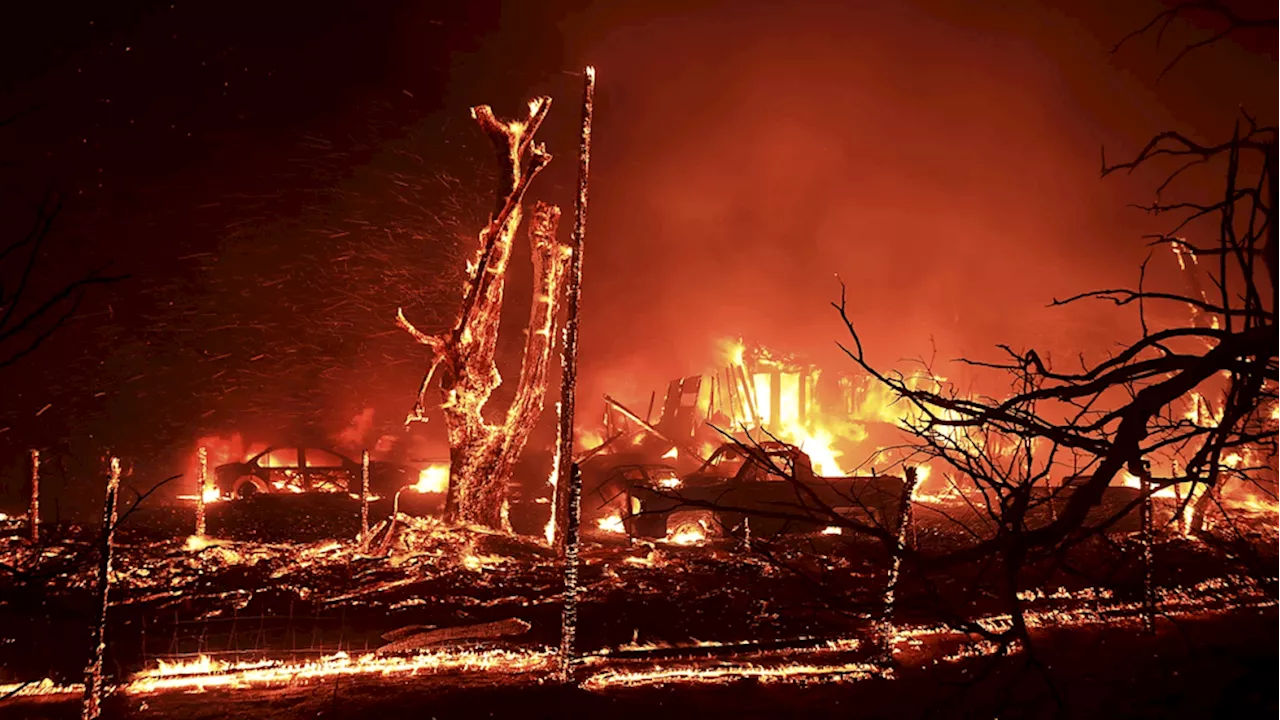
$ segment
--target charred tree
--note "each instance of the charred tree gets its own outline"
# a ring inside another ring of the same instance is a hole
[[[423,420],[433,379],[438,379],[451,454],[451,475],[446,501],[446,520],[509,530],[506,518],[507,486],[515,464],[543,408],[556,312],[572,249],[557,240],[560,208],[540,202],[533,207],[529,229],[534,274],[533,297],[515,398],[500,422],[492,423],[484,417],[485,407],[501,380],[495,360],[505,278],[513,242],[523,216],[523,200],[531,181],[552,158],[533,138],[550,105],[550,97],[532,100],[525,120],[498,120],[488,106],[473,107],[472,115],[494,145],[501,169],[495,214],[480,235],[480,246],[475,262],[470,264],[461,310],[453,329],[432,335],[418,330],[399,311],[397,323],[431,351],[433,356],[408,422]]]

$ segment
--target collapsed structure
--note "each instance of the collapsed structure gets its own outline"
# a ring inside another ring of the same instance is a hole
[[[807,359],[736,340],[728,343],[724,365],[701,374],[673,379],[667,384],[660,407],[656,390],[643,413],[607,395],[602,441],[585,451],[582,460],[600,453],[629,453],[672,460],[674,465],[686,467],[704,462],[725,441],[781,441],[797,445],[811,457],[817,473],[835,477],[863,464],[875,465],[887,459],[874,451],[894,443],[887,436],[895,432],[899,414],[893,400],[861,376],[827,371]]]

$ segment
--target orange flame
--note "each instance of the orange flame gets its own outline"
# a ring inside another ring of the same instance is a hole
[[[606,532],[625,535],[626,531],[623,519],[618,514],[614,514],[607,517],[597,520],[597,524],[600,529]]]
[[[450,477],[450,466],[445,464],[432,464],[420,471],[418,482],[411,487],[418,493],[443,493],[447,491]]]

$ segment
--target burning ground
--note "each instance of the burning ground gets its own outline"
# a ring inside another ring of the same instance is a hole
[[[273,543],[231,539],[251,531],[225,514],[210,516],[212,538],[203,542],[167,537],[157,516],[135,516],[122,527],[112,587],[108,661],[119,707],[199,717],[198,704],[174,698],[173,693],[219,692],[218,708],[242,706],[249,715],[255,703],[302,693],[382,693],[391,688],[443,698],[489,686],[514,700],[523,690],[544,698],[555,663],[563,585],[562,567],[542,542],[474,529],[448,527],[428,517],[404,516],[384,549],[377,539],[363,552],[333,517],[355,518],[332,506],[336,499],[304,497],[272,509],[272,522],[314,526],[314,543]],[[749,549],[732,540],[690,543],[626,541],[604,533],[584,548],[578,629],[583,689],[617,699],[635,685],[685,689],[711,702],[716,692],[691,688],[753,679],[762,683],[855,683],[902,676],[910,687],[941,662],[941,675],[994,656],[996,646],[948,626],[958,613],[994,630],[1007,623],[997,595],[997,580],[976,563],[926,587],[908,570],[899,585],[892,637],[898,667],[890,670],[878,660],[875,617],[882,604],[889,558],[879,544],[828,534],[753,540]],[[61,714],[78,695],[58,695],[58,688],[79,681],[92,596],[91,529],[65,527],[37,549],[15,535],[5,539],[2,562],[27,574],[4,589],[2,659],[12,712]],[[1163,632],[1155,642],[1169,643],[1170,628],[1234,622],[1275,624],[1275,577],[1259,582],[1250,561],[1276,566],[1276,513],[1269,507],[1233,507],[1229,526],[1222,517],[1202,539],[1187,539],[1169,527],[1158,535],[1152,568]],[[1029,625],[1055,643],[1073,643],[1070,633],[1140,635],[1142,575],[1130,547],[1137,536],[1119,531],[1075,548],[1066,560],[1026,568],[1038,581],[1022,593]],[[449,637],[398,653],[378,653],[386,634],[404,627],[471,628],[514,618],[529,624],[526,632],[493,638]],[[954,519],[965,511],[955,498],[918,503],[915,541],[924,553],[943,553],[965,540]]]

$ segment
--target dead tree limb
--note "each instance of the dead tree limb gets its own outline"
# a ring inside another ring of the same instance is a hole
[[[1143,26],[1125,35],[1110,51],[1114,54],[1131,41],[1154,30],[1156,34],[1156,46],[1160,45],[1167,30],[1174,21],[1195,14],[1210,16],[1217,20],[1222,26],[1208,37],[1183,46],[1165,66],[1159,76],[1160,80],[1189,55],[1247,29],[1274,30],[1277,26],[1277,18],[1259,18],[1242,16],[1218,0],[1189,0],[1177,3],[1158,14]]]
[[[42,298],[31,298],[33,283],[39,275],[38,265],[54,222],[62,207],[61,199],[52,192],[48,192],[37,209],[35,221],[25,235],[0,248],[0,368],[8,367],[34,352],[72,318],[78,310],[87,290],[92,286],[109,284],[125,279],[125,275],[103,275],[104,268],[99,268],[65,284]]]

